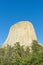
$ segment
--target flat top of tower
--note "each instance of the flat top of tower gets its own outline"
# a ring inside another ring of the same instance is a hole
[[[25,25],[28,26],[33,26],[31,22],[29,21],[21,21],[19,22],[18,22],[15,24],[11,26],[11,28],[16,27],[16,25],[20,27]]]

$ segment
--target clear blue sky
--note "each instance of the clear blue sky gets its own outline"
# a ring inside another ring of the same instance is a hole
[[[11,25],[16,23],[20,21],[25,21],[23,20],[31,21],[33,23],[36,33],[37,37],[39,42],[43,44],[43,0],[0,0],[0,44],[1,46],[6,39],[8,35],[9,31]]]

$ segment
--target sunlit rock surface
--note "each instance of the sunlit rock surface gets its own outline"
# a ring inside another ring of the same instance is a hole
[[[31,22],[27,21],[23,21],[19,22],[11,26],[8,36],[6,40],[3,45],[3,47],[7,46],[8,45],[13,46],[16,42],[20,42],[20,45],[31,46],[31,44],[33,40],[37,40],[34,28]]]

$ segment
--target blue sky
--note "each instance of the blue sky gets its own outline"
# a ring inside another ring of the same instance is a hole
[[[38,41],[43,44],[43,0],[0,0],[0,45],[2,45],[6,39],[8,35],[9,31],[9,30],[11,26],[12,25],[20,21],[26,21],[24,20],[29,21],[31,21],[35,29]]]

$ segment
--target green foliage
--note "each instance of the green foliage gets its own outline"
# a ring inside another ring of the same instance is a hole
[[[43,47],[40,45],[38,43],[35,39],[32,43],[32,46],[31,49],[32,47],[31,52],[30,52],[29,46],[25,48],[27,49],[24,49],[24,46],[20,46],[19,42],[16,43],[13,47],[9,46],[8,46],[5,48],[0,48],[0,65],[43,65]]]

